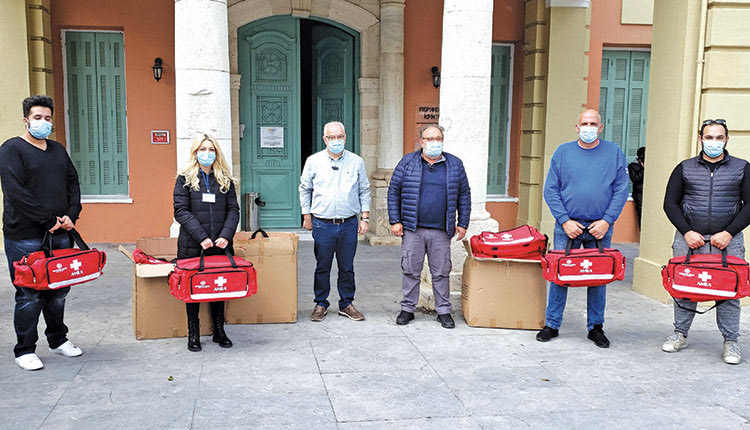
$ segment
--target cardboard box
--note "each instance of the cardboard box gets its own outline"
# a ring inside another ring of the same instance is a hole
[[[462,292],[462,310],[465,319],[470,326],[483,327],[538,330],[544,327],[547,291],[546,282],[542,275],[540,261],[512,259],[482,259],[473,257],[468,239],[463,241],[468,254],[463,267]]]
[[[173,264],[135,264],[133,278],[132,311],[133,326],[135,335],[137,340],[187,336],[187,317],[185,303],[175,298],[170,294],[167,279],[173,268]],[[160,258],[173,259],[177,251],[177,238],[146,238],[137,240],[136,246],[146,253]],[[201,321],[201,335],[210,335],[212,327],[208,306],[201,306],[199,317]],[[132,252],[121,246],[120,250],[132,259]]]
[[[258,293],[247,298],[226,301],[225,315],[228,324],[274,323],[295,322],[297,311],[297,254],[298,236],[293,233],[269,233],[269,238],[249,240],[250,233],[237,232],[234,243],[235,254],[252,262],[257,270]],[[135,264],[133,278],[133,326],[137,340],[187,336],[187,320],[185,303],[173,297],[169,292],[168,277],[174,266],[170,264]],[[148,254],[170,260],[176,256],[177,238],[147,238],[137,240],[136,246]],[[200,308],[201,335],[211,334],[212,326],[208,304],[202,304]],[[132,251],[121,246],[120,250],[132,259]]]
[[[251,232],[239,232],[235,234],[233,247],[236,255],[252,262],[257,272],[258,293],[254,295],[243,299],[231,300],[227,302],[227,322],[231,324],[270,323],[294,323],[297,319],[297,304],[298,295],[297,272],[297,254],[299,237],[296,233],[276,232],[268,232],[269,238],[263,238],[259,233],[255,239],[250,240]]]

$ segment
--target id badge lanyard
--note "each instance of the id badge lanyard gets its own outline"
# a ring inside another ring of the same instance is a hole
[[[209,176],[208,174],[202,171],[201,171],[206,187],[206,192],[202,194],[202,201],[206,203],[215,203],[216,199],[216,198],[215,194],[211,193],[210,187]]]

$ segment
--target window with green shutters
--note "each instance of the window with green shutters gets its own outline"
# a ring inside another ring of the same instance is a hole
[[[511,45],[492,45],[491,95],[490,118],[487,185],[487,195],[507,195],[508,157],[510,106],[510,96],[512,65]]]
[[[637,149],[646,144],[646,129],[650,59],[649,51],[603,50],[602,58],[600,97],[599,109],[604,125],[603,138],[616,143],[620,145],[629,163],[635,159]]]
[[[124,58],[123,33],[65,31],[65,74],[67,89],[67,137],[70,156],[78,172],[82,195],[128,195],[128,178]]]

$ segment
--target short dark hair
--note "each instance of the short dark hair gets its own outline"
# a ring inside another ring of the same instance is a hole
[[[718,119],[714,120],[710,119],[706,119],[702,124],[699,131],[699,135],[702,137],[705,128],[710,125],[720,125],[724,128],[725,132],[725,136],[726,134],[727,138],[729,134],[725,119]]]
[[[52,98],[46,95],[34,95],[24,99],[22,103],[24,116],[26,119],[29,115],[32,107],[37,106],[45,107],[50,109],[52,114],[54,111],[54,103]]]
[[[637,158],[641,160],[643,160],[645,156],[646,147],[640,147],[637,149],[636,156]]]
[[[437,124],[427,124],[420,127],[419,138],[422,139],[424,131],[425,131],[430,128],[435,128],[439,130],[441,134],[441,137],[444,138],[444,128]]]

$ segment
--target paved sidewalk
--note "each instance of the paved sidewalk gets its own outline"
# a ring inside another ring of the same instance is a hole
[[[5,322],[0,329],[0,415],[3,428],[289,428],[317,429],[392,428],[750,428],[750,373],[747,361],[732,367],[721,362],[722,341],[712,313],[696,317],[688,348],[675,354],[662,353],[660,344],[671,332],[672,308],[629,291],[632,268],[626,280],[609,286],[605,330],[613,346],[601,350],[585,337],[585,289],[571,290],[560,337],[548,343],[536,343],[533,331],[468,328],[460,313],[460,297],[454,297],[455,330],[442,329],[432,314],[420,314],[408,327],[394,324],[400,298],[400,248],[359,246],[356,263],[358,290],[355,303],[368,319],[357,323],[330,312],[324,323],[311,323],[313,258],[311,241],[299,243],[299,317],[297,324],[228,326],[227,331],[236,346],[225,351],[203,337],[204,352],[187,352],[185,339],[135,341],[131,321],[131,263],[111,245],[99,246],[109,253],[105,275],[93,284],[73,287],[68,299],[66,320],[70,339],[85,351],[81,358],[67,358],[50,353],[43,338],[37,350],[46,367],[38,372],[24,372],[14,364],[12,350],[15,338],[12,326],[13,292],[5,269],[0,272],[1,291],[0,314]],[[636,245],[621,244],[631,268]],[[749,311],[743,310],[743,335],[750,329]],[[750,358],[750,346],[744,345],[745,358]]]

